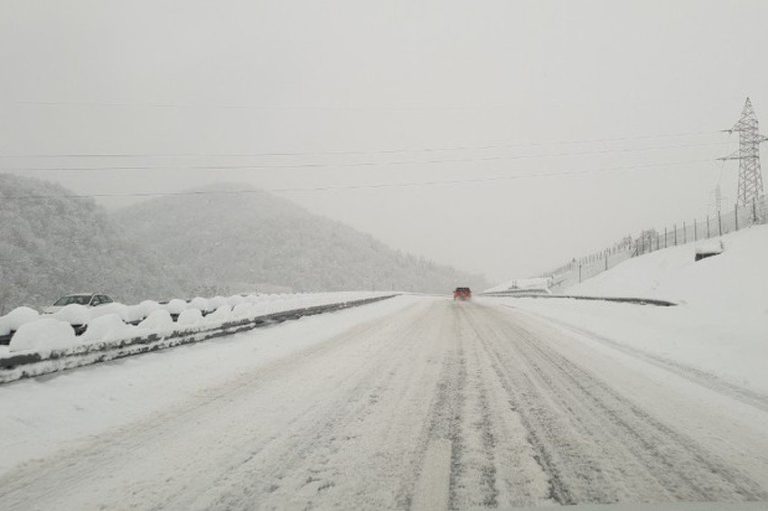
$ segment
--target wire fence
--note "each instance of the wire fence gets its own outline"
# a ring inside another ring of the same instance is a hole
[[[561,291],[599,274],[630,258],[653,252],[658,250],[717,237],[755,225],[768,223],[768,202],[764,196],[759,200],[745,206],[735,205],[731,208],[703,218],[696,218],[666,226],[662,229],[649,229],[642,231],[638,237],[628,236],[606,249],[572,261],[553,270],[539,276],[549,278],[549,288],[553,291]]]

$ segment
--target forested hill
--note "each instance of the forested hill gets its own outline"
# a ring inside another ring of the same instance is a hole
[[[180,280],[164,268],[164,262],[153,258],[138,246],[132,244],[117,230],[104,210],[89,199],[67,198],[72,192],[58,185],[35,179],[0,173],[0,314],[18,305],[25,304],[35,306],[50,304],[61,295],[76,292],[104,292],[119,300],[133,301],[149,297],[158,299],[176,296],[185,289]]]
[[[132,240],[150,249],[157,257],[166,259],[180,271],[190,271],[210,286],[228,286],[232,288],[269,285],[286,286],[298,291],[343,290],[357,289],[406,290],[447,293],[458,285],[474,285],[481,288],[487,284],[482,277],[468,274],[393,250],[370,236],[338,222],[312,214],[289,201],[256,189],[241,193],[248,185],[230,184],[201,189],[198,194],[157,198],[122,209],[115,216],[116,221]]]

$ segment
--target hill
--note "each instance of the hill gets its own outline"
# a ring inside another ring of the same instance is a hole
[[[133,301],[144,298],[166,298],[182,291],[181,282],[157,260],[137,246],[127,242],[115,227],[105,211],[89,199],[64,197],[73,193],[63,187],[41,180],[0,173],[0,314],[20,304],[39,306],[50,304],[61,295],[76,292],[100,291],[112,295],[116,300]]]
[[[144,245],[158,257],[165,258],[176,272],[191,272],[209,293],[282,286],[298,291],[327,291],[362,289],[448,292],[458,284],[485,286],[484,279],[393,250],[370,236],[338,222],[312,214],[289,201],[242,184],[226,184],[197,190],[199,194],[168,196],[150,200],[122,209],[113,217],[133,242]]]

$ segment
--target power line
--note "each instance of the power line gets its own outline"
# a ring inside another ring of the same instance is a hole
[[[650,151],[684,148],[730,145],[731,141],[705,144],[684,144],[638,148],[627,148],[616,150],[605,150],[529,155],[512,155],[508,156],[500,155],[476,157],[441,159],[416,160],[374,161],[333,163],[319,162],[297,163],[226,165],[132,165],[89,167],[8,167],[4,170],[18,172],[22,171],[39,172],[92,172],[115,171],[136,171],[164,169],[169,170],[210,170],[217,171],[240,170],[290,169],[323,168],[376,167],[411,165],[434,165],[450,163],[466,163],[488,161],[501,161],[563,157]]]
[[[459,179],[388,183],[341,185],[324,185],[309,187],[291,187],[260,189],[246,189],[219,191],[207,190],[168,192],[145,192],[78,194],[35,195],[0,196],[4,200],[40,200],[58,198],[86,199],[91,198],[140,197],[180,196],[264,193],[264,191],[278,193],[316,192],[345,190],[399,188],[479,183],[510,180],[544,178],[560,176],[581,175],[619,171],[634,171],[647,168],[676,166],[712,162],[708,159],[656,164],[651,164],[566,171],[559,171],[544,173],[515,174]]]
[[[382,149],[367,151],[363,150],[313,151],[280,151],[248,153],[244,152],[222,153],[63,153],[41,154],[0,154],[0,158],[142,158],[211,157],[265,157],[298,156],[370,154],[391,154],[415,152],[436,152],[497,149],[520,147],[538,147],[552,145],[569,145],[655,139],[687,137],[721,134],[721,131],[701,131],[661,135],[649,135],[591,139],[573,140],[565,140],[549,142],[488,144],[476,146],[466,146],[462,145],[454,146]]]

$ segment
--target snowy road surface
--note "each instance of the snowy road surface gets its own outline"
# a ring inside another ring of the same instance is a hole
[[[575,338],[548,322],[494,302],[454,303],[448,299],[403,297],[324,318],[317,317],[193,349],[180,349],[68,373],[48,380],[19,382],[0,388],[0,401],[20,405],[3,418],[2,450],[13,455],[0,476],[0,510],[175,509],[447,509],[581,503],[768,500],[768,397],[750,394],[748,400],[732,386],[703,385],[676,367],[650,363],[636,352]],[[111,391],[92,394],[80,404],[71,394],[101,383]],[[44,431],[76,431],[68,436],[45,445]],[[278,346],[272,351],[245,351],[260,343]],[[160,386],[152,371],[171,375]],[[218,358],[200,363],[218,349]],[[248,362],[262,353],[260,364]],[[153,394],[174,397],[170,402]]]

